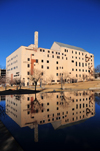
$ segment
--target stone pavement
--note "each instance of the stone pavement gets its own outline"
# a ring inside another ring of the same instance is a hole
[[[14,138],[7,129],[1,121],[0,122],[0,151],[23,151],[23,150],[20,146],[16,141]]]

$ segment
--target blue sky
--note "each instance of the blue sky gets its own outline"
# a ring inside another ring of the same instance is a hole
[[[91,53],[93,53],[95,57],[95,66],[97,66],[100,62],[100,0],[0,0],[0,65],[4,67],[5,65],[6,67],[6,57],[12,53],[15,50],[22,45],[27,46],[30,44],[34,43],[34,31],[38,31],[39,33],[39,47],[48,48],[50,48],[54,41],[60,42],[80,47]]]

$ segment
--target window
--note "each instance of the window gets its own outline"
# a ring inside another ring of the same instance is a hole
[[[63,60],[63,57],[62,58]]]
[[[29,101],[29,97],[27,97],[27,101]]]
[[[86,71],[87,73],[87,70]]]
[[[58,61],[55,63],[58,64]]]
[[[63,70],[63,67],[62,68]]]
[[[60,115],[60,113],[57,113],[57,115]]]
[[[87,63],[85,63],[85,66],[87,66]]]
[[[58,106],[57,109],[58,110],[59,110]]]
[[[56,76],[58,76],[58,73],[56,73]]]
[[[30,67],[30,64],[27,64],[27,67]]]
[[[27,105],[27,108],[29,108],[29,105]]]
[[[41,68],[43,68],[43,65],[41,65]]]
[[[26,59],[29,61],[30,61],[30,58]]]
[[[74,68],[72,68],[72,71],[74,71]]]
[[[46,104],[49,105],[49,103]]]
[[[49,63],[49,60],[47,60],[47,63]]]
[[[64,53],[61,54],[64,55]]]
[[[76,104],[76,109],[78,109],[78,104]]]
[[[34,56],[34,54],[31,55]]]
[[[47,52],[50,53],[50,51]]]
[[[82,67],[84,67],[84,63],[82,63]]]
[[[38,63],[38,59],[36,59],[36,63]]]
[[[76,65],[77,67],[77,63],[76,61]]]
[[[73,51],[72,52],[73,54]]]
[[[46,56],[49,57],[49,55]]]
[[[80,77],[81,77],[80,73],[79,76]]]
[[[54,55],[52,55],[52,58],[54,58]]]
[[[72,63],[74,63],[74,60],[72,60]]]
[[[58,67],[55,68],[58,70]]]
[[[74,53],[77,54],[77,52]]]
[[[30,114],[29,110],[27,113],[28,114]]]
[[[68,53],[68,50],[67,51]]]
[[[82,55],[84,55],[83,52]]]
[[[47,113],[49,110],[50,109],[47,109]]]
[[[60,56],[57,56],[58,59],[60,59]]]
[[[54,51],[51,52],[54,53]]]
[[[29,71],[28,73],[27,71],[27,75],[30,75]]]
[[[78,58],[76,57],[75,57],[76,59]]]
[[[47,69],[49,69],[49,66],[47,66]]]
[[[76,70],[77,72],[77,69]]]
[[[79,66],[81,66],[81,63],[79,61]]]
[[[79,54],[80,56],[80,51]]]
[[[76,76],[77,78],[77,73]]]
[[[84,72],[84,68],[82,71]]]
[[[81,71],[81,69],[78,70]]]
[[[43,60],[40,61],[43,62]]]
[[[40,52],[42,52],[42,49],[40,49]]]
[[[67,61],[67,56],[66,59]]]
[[[66,48],[65,51],[66,53]]]
[[[42,51],[45,52],[45,50]]]
[[[72,58],[74,58],[73,55]]]

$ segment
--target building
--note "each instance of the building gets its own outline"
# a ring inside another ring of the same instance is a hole
[[[0,69],[0,75],[1,77],[5,77],[6,75],[6,69]]]
[[[66,83],[68,81],[72,82],[81,81],[88,79],[93,79],[94,59],[94,55],[88,52],[81,48],[57,42],[54,42],[50,49],[41,48],[40,46],[38,49],[38,32],[36,31],[34,35],[34,44],[29,45],[28,47],[24,46],[21,46],[10,55],[6,58],[6,64],[7,76],[12,80],[15,78],[20,78],[24,81],[24,85],[28,85],[31,84],[29,80],[29,74],[34,70],[32,69],[37,69],[41,71],[42,72],[43,70],[43,77],[48,83],[52,81],[53,82],[57,83],[60,82],[60,79],[62,76]]]

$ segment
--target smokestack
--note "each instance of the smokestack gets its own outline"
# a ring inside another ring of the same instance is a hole
[[[38,31],[35,31],[34,36],[34,43],[36,48],[38,48]]]

